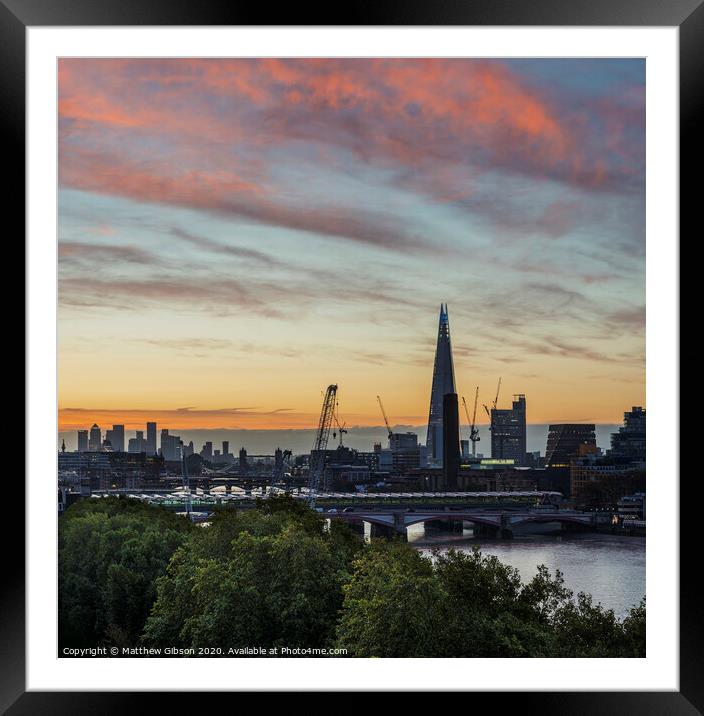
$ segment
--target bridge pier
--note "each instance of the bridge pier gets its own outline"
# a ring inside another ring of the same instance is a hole
[[[476,523],[472,523],[473,527],[473,535],[476,537],[484,537],[495,538],[499,536],[501,531],[500,528],[482,523],[478,523],[474,522]]]
[[[385,538],[388,539],[397,538],[403,541],[407,541],[407,535],[405,526],[402,525],[400,530],[396,525],[382,525],[374,523],[365,523],[369,525],[369,535],[371,539]]]
[[[505,513],[501,515],[501,524],[500,535],[502,539],[513,539],[513,531],[511,528],[510,515]]]

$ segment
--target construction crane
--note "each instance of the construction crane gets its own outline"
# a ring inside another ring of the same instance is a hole
[[[387,430],[389,439],[391,439],[393,434],[389,424],[388,418],[386,413],[381,399],[379,395],[377,395],[377,399],[380,406],[381,410]]]
[[[492,408],[496,411],[501,383],[502,378],[500,377],[498,382],[496,396],[492,404]],[[487,405],[483,404],[485,410],[491,421],[491,414],[489,409]]]
[[[345,428],[346,422],[341,424],[339,418],[339,403],[336,402],[336,410],[334,415],[334,419],[337,426],[337,431],[339,434],[339,447],[342,448],[343,446],[343,438],[342,436],[348,432]],[[333,438],[337,437],[337,433],[333,430]]]
[[[496,395],[495,399],[493,403],[493,408],[497,410],[497,405],[498,401],[502,378],[500,377],[498,381]]]
[[[308,503],[311,508],[315,507],[316,496],[325,467],[325,455],[335,412],[337,385],[329,385],[324,397],[316,436],[310,458],[308,488]]]
[[[476,426],[476,416],[478,397],[479,387],[477,386],[475,394],[475,399],[474,403],[473,416],[470,422],[469,414],[466,402],[464,396],[462,399],[468,422],[470,426],[470,439],[472,443],[472,456],[476,456],[476,442],[480,441],[479,432]]]

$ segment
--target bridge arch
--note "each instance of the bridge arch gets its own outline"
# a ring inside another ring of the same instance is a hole
[[[327,517],[341,519],[345,521],[359,523],[367,522],[371,524],[388,528],[394,528],[395,526],[394,521],[392,516],[375,516],[364,513],[339,513],[326,515]]]
[[[500,517],[488,515],[472,514],[469,515],[461,513],[445,512],[447,513],[439,513],[431,515],[425,514],[419,515],[417,518],[405,519],[405,526],[408,527],[413,525],[436,521],[463,521],[475,523],[499,529],[501,526],[501,521]]]
[[[533,515],[522,515],[515,519],[511,519],[510,526],[515,526],[528,523],[544,523],[555,522],[579,525],[582,526],[592,526],[593,522],[590,516],[579,515],[539,514]]]

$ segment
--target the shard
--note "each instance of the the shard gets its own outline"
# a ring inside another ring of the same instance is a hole
[[[447,304],[441,304],[440,311],[438,335],[433,374],[426,443],[429,463],[442,466],[443,456],[443,399],[446,394],[456,393]]]

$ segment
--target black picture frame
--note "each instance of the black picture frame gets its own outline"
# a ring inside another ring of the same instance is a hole
[[[5,177],[12,177],[11,189],[4,196],[4,219],[14,219],[15,235],[25,234],[25,64],[26,28],[35,26],[168,25],[365,25],[664,26],[679,27],[680,95],[680,143],[685,149],[680,158],[680,225],[695,212],[695,192],[699,182],[682,180],[689,171],[693,177],[701,156],[702,100],[704,96],[704,0],[451,0],[372,3],[348,2],[337,12],[291,5],[279,8],[221,0],[200,0],[190,3],[157,0],[0,0],[0,120],[2,128]],[[693,568],[683,572],[680,584],[680,690],[671,692],[621,692],[473,693],[472,708],[481,708],[481,700],[494,709],[514,708],[546,714],[704,714],[704,660],[699,598],[695,582],[697,560],[685,550],[696,544],[696,500],[684,500],[680,506],[680,524],[657,528],[679,530],[682,564]],[[24,491],[16,491],[11,509],[20,520],[6,529],[0,624],[0,710],[13,716],[24,714],[125,713],[133,709],[164,708],[165,693],[93,692],[25,692],[25,554],[17,547],[18,535],[24,535]],[[203,693],[175,693],[180,709],[202,704]],[[679,466],[673,462],[673,474],[652,479],[679,480]],[[24,264],[24,253],[20,248],[14,258],[16,268]]]

